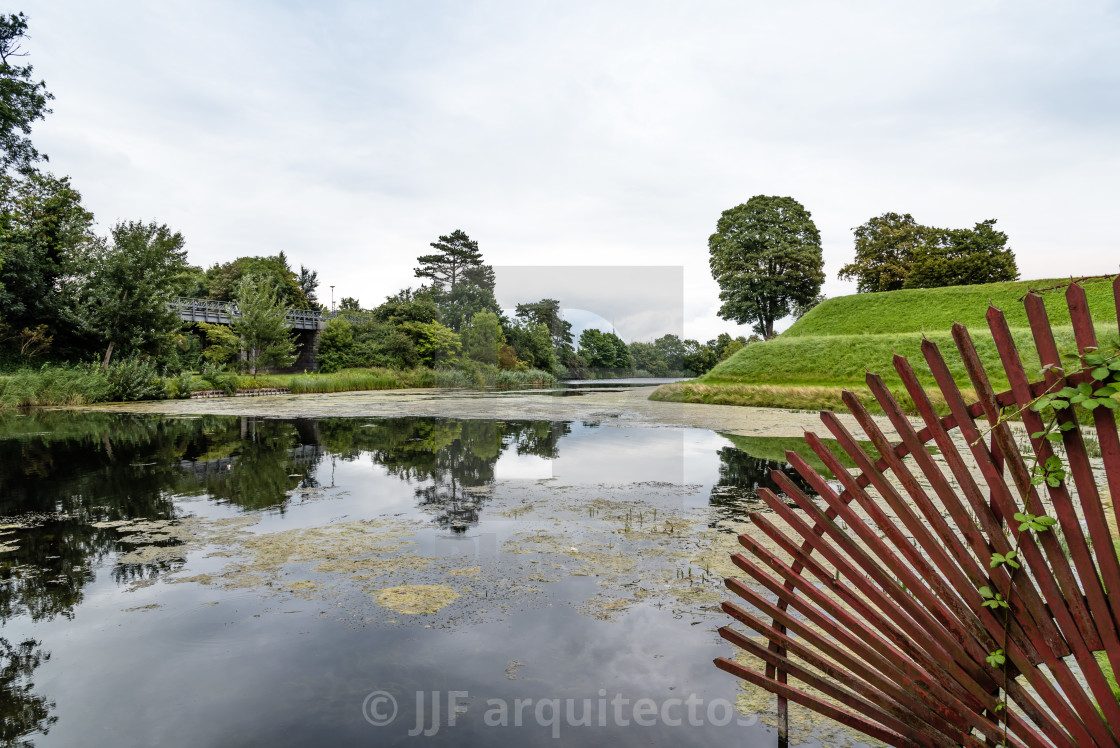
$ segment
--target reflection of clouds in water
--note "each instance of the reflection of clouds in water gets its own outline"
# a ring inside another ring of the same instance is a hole
[[[541,480],[553,478],[553,460],[535,455],[523,454],[508,451],[503,453],[496,463],[494,470],[494,476],[496,480]]]
[[[589,427],[573,425],[572,432],[561,441],[559,455],[554,466],[555,476],[566,483],[625,483],[655,481],[679,484],[684,483],[684,429],[647,429],[604,427]]]
[[[709,502],[707,492],[716,481],[723,463],[721,452],[729,443],[727,439],[717,433],[701,429],[689,429],[684,431],[684,483],[704,485],[704,492],[689,495],[684,503],[688,506],[706,506]]]

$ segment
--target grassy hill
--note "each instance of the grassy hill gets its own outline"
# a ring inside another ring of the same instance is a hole
[[[1011,328],[1028,328],[1028,323],[1021,299],[1032,289],[1044,289],[1068,283],[1068,279],[1049,279],[927,289],[909,289],[890,292],[857,294],[825,300],[799,320],[778,338],[848,335],[913,333],[939,333],[948,331],[954,322],[960,322],[975,331],[987,328],[985,316],[990,302],[1003,311]],[[1112,282],[1108,279],[1095,279],[1082,282],[1094,320],[1115,321],[1118,317],[1112,295]],[[1063,288],[1041,292],[1054,327],[1070,325],[1070,321]]]
[[[958,384],[969,383],[949,331],[955,320],[967,325],[993,383],[1000,388],[1008,386],[984,317],[990,301],[1005,312],[1028,373],[1033,374],[1040,367],[1020,299],[1030,290],[1060,285],[1062,280],[1039,280],[946,288],[905,290],[834,298],[823,302],[781,335],[770,341],[749,345],[699,379],[660,387],[651,398],[659,400],[816,409],[823,408],[845,410],[839,395],[845,388],[869,395],[863,382],[867,370],[881,374],[904,405],[909,405],[891,361],[895,352],[907,357],[923,382],[933,383],[920,351],[923,334],[940,347]],[[1110,280],[1100,279],[1083,282],[1102,344],[1117,342],[1116,312]],[[1061,349],[1075,349],[1063,288],[1042,292]]]

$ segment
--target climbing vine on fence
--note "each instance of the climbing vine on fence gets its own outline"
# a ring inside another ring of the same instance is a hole
[[[1120,390],[1120,349],[1111,348],[1087,348],[1081,356],[1068,354],[1062,359],[1078,368],[1067,373],[1059,367],[1044,367],[1041,373],[1045,375],[1052,370],[1063,375],[1048,390],[1017,410],[1012,409],[1001,415],[998,421],[983,432],[980,438],[1008,420],[1018,417],[1028,408],[1043,418],[1043,428],[1030,434],[1031,440],[1058,444],[1063,438],[1062,434],[1076,428],[1079,411],[1089,413],[1098,408],[1116,411],[1120,406],[1115,396]],[[1048,516],[1039,516],[1023,511],[1012,516],[1019,525],[1014,533],[1012,550],[1004,554],[992,553],[989,566],[993,570],[1005,566],[1009,570],[1006,594],[985,585],[978,589],[983,606],[1002,613],[1004,622],[1002,647],[989,653],[987,661],[990,666],[1001,669],[1004,685],[1009,676],[1006,652],[1010,626],[1014,615],[1012,610],[1015,575],[1022,567],[1018,556],[1023,532],[1045,533],[1050,531],[1056,520]],[[1040,445],[1035,451],[1035,459],[1031,469],[1031,484],[1057,488],[1064,483],[1067,472],[1063,458],[1051,450],[1045,450]],[[1002,726],[1001,746],[1007,746],[1007,724],[1006,715],[1008,692],[1004,687],[996,707]],[[1090,380],[1071,385],[1070,380],[1086,372]],[[1061,414],[1071,414],[1070,418],[1062,421]]]

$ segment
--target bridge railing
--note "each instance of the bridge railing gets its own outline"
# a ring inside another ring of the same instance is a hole
[[[203,298],[177,297],[170,302],[170,307],[185,321],[199,321],[220,324],[228,324],[242,315],[237,303]],[[286,314],[286,320],[291,327],[298,329],[317,329],[325,322],[335,318],[341,318],[351,322],[359,322],[370,319],[370,315],[347,311],[323,312],[319,310],[303,309],[289,309]]]

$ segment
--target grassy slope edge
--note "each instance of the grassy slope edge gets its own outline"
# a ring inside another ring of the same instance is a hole
[[[1020,300],[1031,288],[1048,288],[1062,281],[1041,280],[946,288],[907,290],[833,298],[822,303],[776,339],[748,346],[697,380],[661,386],[650,398],[655,400],[805,409],[845,409],[841,399],[843,389],[851,389],[867,402],[871,396],[864,383],[867,370],[881,375],[904,407],[912,407],[893,366],[894,353],[908,358],[922,382],[932,383],[932,376],[919,350],[924,335],[940,347],[958,384],[969,382],[949,331],[955,320],[970,328],[983,363],[997,388],[1008,386],[985,320],[989,302],[1004,310],[1029,374],[1038,370],[1039,364]],[[1116,343],[1116,312],[1109,280],[1097,279],[1084,282],[1093,316],[1104,344]],[[1058,289],[1043,294],[1059,346],[1064,350],[1074,350],[1074,341],[1063,293]]]

